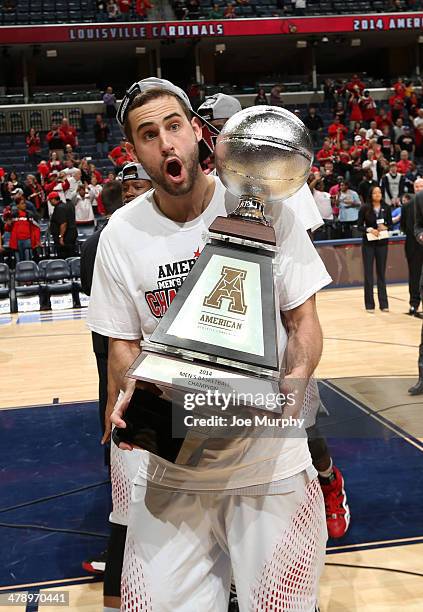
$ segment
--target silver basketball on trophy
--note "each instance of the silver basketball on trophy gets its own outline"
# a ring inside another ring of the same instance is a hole
[[[249,197],[259,200],[263,203],[286,199],[300,189],[308,178],[313,158],[313,146],[308,130],[298,117],[285,109],[271,106],[254,106],[242,110],[229,119],[218,137],[215,152],[216,168],[220,179],[230,192],[242,199]]]

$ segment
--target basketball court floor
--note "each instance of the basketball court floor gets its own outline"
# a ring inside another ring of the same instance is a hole
[[[0,423],[0,597],[13,591],[31,594],[32,601],[12,607],[16,611],[63,610],[98,612],[102,611],[101,580],[84,573],[80,561],[104,550],[108,532],[107,518],[110,510],[110,487],[99,440],[96,371],[90,336],[85,324],[85,310],[55,313],[27,314],[0,317],[0,370],[1,374]],[[318,295],[318,306],[325,339],[323,356],[317,373],[322,398],[327,414],[321,415],[319,425],[327,437],[335,462],[344,473],[352,517],[350,529],[344,539],[328,542],[326,569],[321,584],[320,602],[321,612],[373,612],[422,611],[423,602],[423,397],[411,398],[406,389],[415,382],[421,321],[404,315],[408,309],[408,291],[406,285],[389,286],[390,313],[365,313],[362,289],[325,290]],[[36,603],[36,595],[59,591],[68,591],[70,604],[67,608]],[[12,609],[0,604],[0,611]]]

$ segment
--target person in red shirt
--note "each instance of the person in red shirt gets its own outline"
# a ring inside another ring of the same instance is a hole
[[[365,148],[362,142],[362,138],[359,134],[354,137],[354,144],[350,147],[349,152],[351,159],[355,160],[359,158],[361,159],[363,156],[363,152]]]
[[[316,157],[322,167],[326,161],[333,161],[334,157],[333,149],[330,141],[327,137],[323,143],[322,149],[317,152]]]
[[[352,130],[356,122],[363,122],[363,117],[361,107],[361,102],[362,96],[361,98],[360,92],[358,88],[355,88],[348,102],[350,113],[349,122],[350,120],[350,129]]]
[[[404,98],[394,93],[389,99],[389,103],[391,110],[391,118],[394,123],[398,118],[403,116],[404,107],[405,101],[404,103]]]
[[[147,16],[147,11],[152,8],[153,8],[153,5],[148,1],[150,0],[136,0],[136,4],[135,9],[136,14],[143,18]]]
[[[118,168],[122,167],[126,163],[132,160],[127,151],[126,146],[126,141],[122,140],[119,145],[112,149],[109,154],[108,159]]]
[[[406,175],[412,167],[412,163],[409,157],[408,151],[404,150],[403,149],[400,153],[400,159],[397,163],[397,171],[403,175]]]
[[[404,83],[402,78],[398,78],[397,82],[393,85],[393,89],[394,89],[396,95],[402,98],[406,97],[405,96],[406,91],[406,87]]]
[[[360,80],[357,74],[354,74],[351,79],[347,84],[347,90],[351,92],[352,93],[358,89],[359,93],[361,94],[365,88],[365,84]]]
[[[63,167],[58,155],[54,150],[50,155],[50,159],[47,165],[48,165],[49,171],[50,173],[54,171],[60,171]]]
[[[22,196],[16,202],[16,208],[12,213],[13,218],[9,245],[11,249],[15,251],[16,262],[25,261],[33,259],[33,250],[40,246],[41,236],[40,229],[38,225],[35,221],[31,213],[27,210],[25,198]]]
[[[371,121],[375,120],[376,116],[376,104],[374,100],[370,95],[369,91],[365,90],[361,99],[361,107],[363,119],[365,123],[365,127],[369,127]]]
[[[60,127],[63,137],[65,145],[69,144],[74,150],[78,145],[78,140],[77,135],[76,128],[70,125],[67,118],[63,118]]]
[[[132,0],[118,0],[118,6],[121,13],[121,14],[126,15],[129,13],[132,4]]]
[[[331,137],[334,144],[339,148],[341,141],[345,138],[348,133],[347,127],[342,124],[338,116],[335,116],[333,123],[329,126],[328,131],[329,136]]]
[[[377,128],[383,132],[383,128],[386,126],[390,128],[391,130],[393,124],[391,116],[391,113],[386,111],[384,107],[382,107],[379,111],[375,118],[377,124]]]
[[[30,128],[29,132],[26,138],[26,143],[28,155],[30,162],[34,163],[38,162],[40,158],[41,146],[41,141],[39,135],[34,128]]]
[[[90,178],[94,176],[96,179],[98,184],[102,184],[103,182],[103,177],[100,171],[98,170],[97,169],[94,163],[90,163],[89,166]]]
[[[41,183],[44,184],[45,179],[47,178],[50,173],[48,162],[44,160],[43,160],[37,165],[37,170],[39,174],[41,179]]]

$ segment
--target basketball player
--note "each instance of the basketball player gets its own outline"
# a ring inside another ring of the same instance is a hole
[[[232,565],[241,610],[267,609],[272,601],[299,611],[315,610],[318,582],[324,560],[326,529],[322,496],[305,439],[250,439],[240,448],[236,440],[223,440],[221,448],[205,446],[195,465],[179,465],[141,450],[139,468],[132,492],[122,583],[122,608],[154,611],[226,610]],[[124,394],[117,404],[111,419],[118,428],[126,426],[122,418],[136,385],[124,375],[139,352],[140,338],[148,338],[166,309],[169,293],[158,286],[158,273],[170,263],[181,282],[188,272],[182,264],[195,258],[207,240],[207,228],[216,217],[234,209],[236,203],[216,177],[202,175],[197,148],[203,131],[185,93],[167,81],[151,78],[132,85],[117,114],[130,142],[129,149],[150,175],[154,189],[117,212],[102,234],[97,255],[88,319],[90,329],[111,337],[109,365]],[[277,280],[280,307],[287,322],[288,334],[279,326],[279,351],[286,354],[289,379],[308,379],[317,365],[323,344],[315,306],[314,293],[331,281],[305,230],[288,207],[274,207],[273,220],[279,246]],[[154,410],[153,394],[162,392],[149,385],[150,410]]]
[[[127,514],[131,482],[137,473],[138,465],[135,452],[130,454],[120,450],[113,444],[109,450],[107,443],[110,438],[110,419],[106,409],[107,405],[108,375],[107,369],[108,349],[108,337],[92,331],[93,348],[96,358],[99,381],[99,402],[100,420],[103,434],[102,443],[106,445],[107,465],[110,457],[112,492],[112,512],[110,516],[111,530],[107,550],[102,554],[83,562],[82,566],[87,571],[98,574],[105,572],[103,589],[105,609],[120,609],[120,580],[126,534]],[[122,172],[125,172],[123,183],[122,179],[109,182],[103,188],[102,197],[106,214],[106,222],[99,231],[90,236],[84,244],[81,255],[81,285],[84,292],[90,296],[95,259],[101,232],[107,224],[113,213],[125,203],[122,199],[123,193],[132,200],[134,195],[140,196],[151,188],[151,182],[140,164],[131,162],[125,166]],[[125,182],[131,183],[127,190],[122,189]]]
[[[124,204],[127,204],[140,195],[151,189],[152,185],[151,181],[141,164],[133,162],[128,162],[117,175],[117,179],[121,181],[122,185],[122,192]]]
[[[330,538],[339,538],[345,535],[350,523],[350,512],[344,487],[344,481],[341,471],[333,463],[326,441],[320,433],[316,424],[316,418],[321,402],[316,380],[311,377],[305,398],[303,410],[308,437],[308,443],[314,466],[318,472],[319,480],[324,495],[328,533]],[[230,117],[241,110],[241,105],[235,97],[221,93],[207,98],[197,112],[205,119],[218,129],[222,129]],[[307,231],[312,232],[322,225],[323,221],[307,183],[298,192],[289,198],[285,202],[299,218]]]

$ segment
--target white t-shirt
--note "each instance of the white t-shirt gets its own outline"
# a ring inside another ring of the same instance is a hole
[[[321,191],[315,189],[313,193],[313,197],[319,211],[323,219],[329,220],[333,220],[333,212],[331,202],[331,197],[329,193]]]
[[[74,199],[75,211],[75,217],[76,223],[87,223],[95,220],[92,204],[92,196],[90,195],[83,198],[78,194]]]
[[[215,192],[206,210],[194,220],[183,224],[176,223],[163,215],[155,204],[152,190],[137,198],[114,214],[101,236],[97,253],[88,316],[88,325],[91,330],[106,336],[131,340],[143,338],[148,339],[176,293],[175,288],[182,284],[207,241],[208,228],[217,216],[225,216],[235,208],[236,202],[215,177]],[[205,443],[202,454],[196,466],[174,464],[143,450],[138,478],[177,489],[196,490],[223,490],[274,482],[294,475],[312,465],[306,438],[256,438],[240,439],[221,439],[217,448],[215,438],[209,449]],[[332,281],[301,223],[289,207],[277,204],[267,207],[266,212],[275,229],[279,250],[275,259],[275,279],[280,308],[283,312],[297,307]],[[279,325],[279,354],[283,353],[287,339],[284,329]]]

